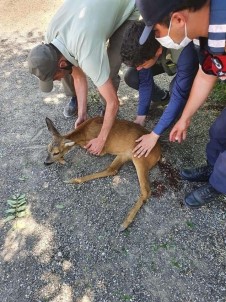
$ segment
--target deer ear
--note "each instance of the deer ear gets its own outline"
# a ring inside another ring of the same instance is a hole
[[[55,127],[52,121],[47,117],[46,118],[46,122],[48,130],[54,135],[56,136],[60,136],[60,133],[58,131]]]
[[[65,142],[64,146],[66,147],[70,147],[76,144],[74,143],[76,142],[70,141],[66,141],[68,142]]]

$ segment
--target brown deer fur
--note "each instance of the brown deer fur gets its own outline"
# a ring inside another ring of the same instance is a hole
[[[103,177],[116,175],[123,164],[128,161],[132,161],[136,169],[137,174],[140,186],[141,193],[137,201],[124,220],[120,228],[120,231],[125,230],[134,219],[138,211],[151,194],[149,178],[149,170],[159,161],[161,154],[160,145],[157,143],[148,156],[139,158],[138,157],[134,157],[132,151],[137,143],[134,141],[149,131],[139,125],[129,121],[123,120],[115,120],[114,124],[110,132],[102,152],[101,155],[109,154],[116,155],[115,159],[113,161],[105,170],[79,178],[74,178],[66,182],[69,183],[82,183],[94,179]],[[53,140],[48,147],[48,156],[45,162],[46,165],[56,162],[64,163],[64,156],[73,146],[78,145],[83,147],[92,139],[98,136],[103,122],[103,117],[96,117],[88,120],[81,124],[79,127],[65,135],[61,135],[57,130],[50,119],[46,118],[47,127],[53,136]],[[98,160],[95,156],[94,160]]]

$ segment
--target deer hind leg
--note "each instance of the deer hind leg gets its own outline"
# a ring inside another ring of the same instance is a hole
[[[70,184],[76,183],[80,184],[81,183],[87,182],[87,181],[99,178],[116,175],[121,166],[127,161],[129,160],[129,158],[125,156],[121,155],[118,155],[113,161],[110,166],[108,166],[105,170],[78,178],[73,178],[67,181],[64,182],[68,183],[72,183]]]
[[[141,194],[140,195],[134,206],[130,210],[124,220],[119,229],[120,232],[123,231],[131,224],[140,208],[141,208],[151,194],[150,184],[149,179],[149,170],[155,165],[153,164],[150,165],[145,157],[140,157],[142,158],[133,158],[133,162],[135,166],[137,173],[138,179],[139,181]]]

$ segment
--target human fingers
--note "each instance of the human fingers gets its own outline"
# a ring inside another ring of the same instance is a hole
[[[182,135],[182,139],[185,140],[186,139],[187,131],[183,131]]]
[[[144,146],[139,146],[141,147],[135,152],[134,157],[138,157],[138,158],[142,157],[145,153],[146,152],[146,148],[142,147]]]
[[[132,151],[132,153],[136,153],[142,146],[141,143],[137,145],[136,146]]]
[[[150,148],[146,151],[145,156],[145,157],[149,157],[148,156],[153,148],[154,147]]]
[[[178,129],[175,127],[174,126],[170,133],[169,138],[170,142],[176,142],[174,141],[178,140]]]
[[[135,139],[135,142],[139,142],[143,140],[143,136],[139,137],[136,141]]]

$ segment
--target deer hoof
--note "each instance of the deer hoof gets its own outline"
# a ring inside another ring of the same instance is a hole
[[[121,224],[118,230],[119,234],[120,233],[127,229],[127,227],[122,224]]]
[[[69,184],[73,184],[77,183],[77,184],[81,183],[80,179],[74,178],[72,179],[71,179],[63,181],[65,183]]]

